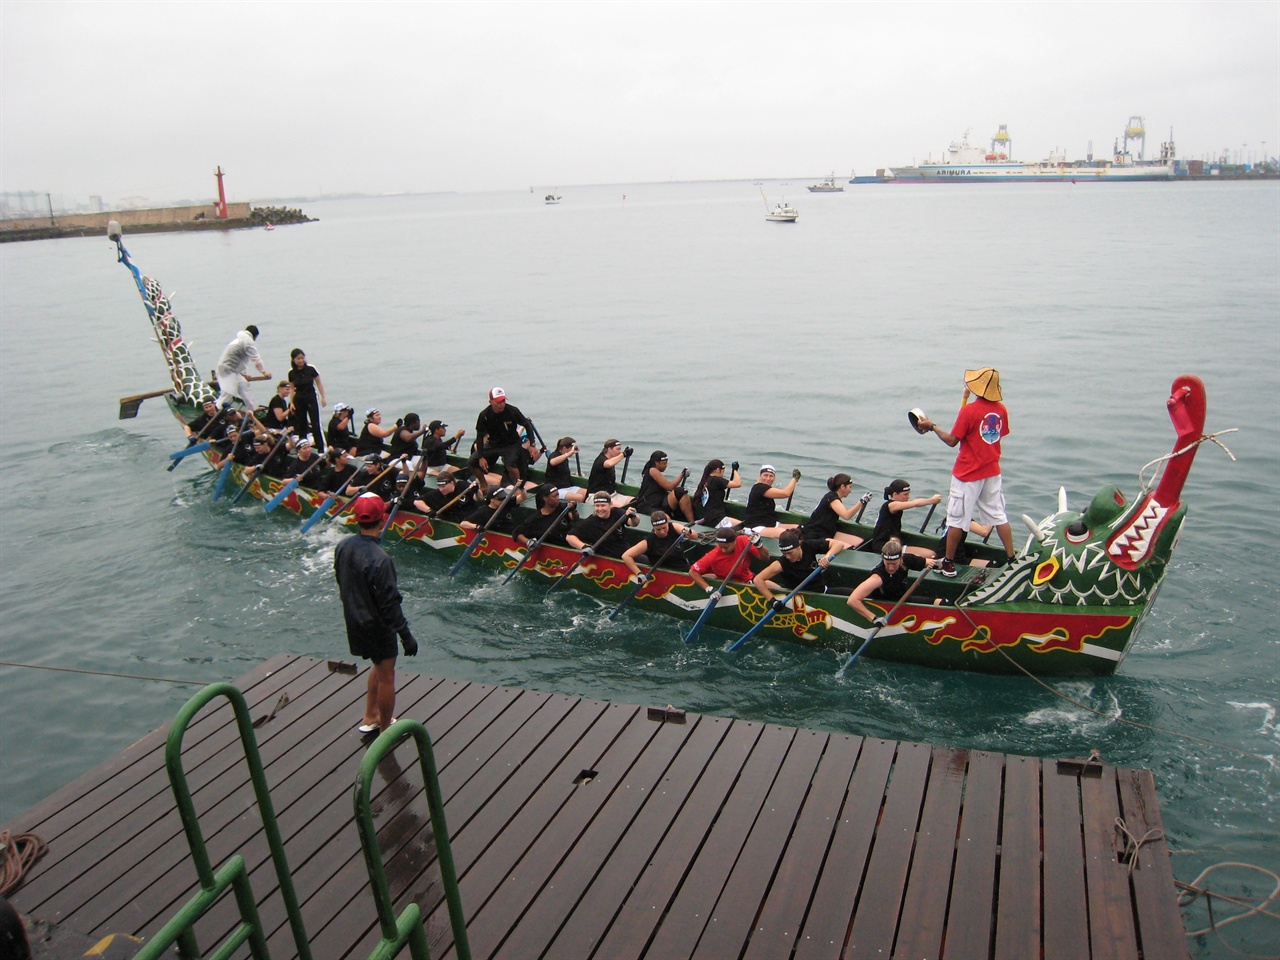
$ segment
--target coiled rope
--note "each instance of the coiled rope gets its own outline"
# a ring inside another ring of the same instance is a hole
[[[47,844],[38,836],[32,833],[12,834],[8,830],[0,832],[0,896],[6,897],[17,888],[26,872],[48,849]]]

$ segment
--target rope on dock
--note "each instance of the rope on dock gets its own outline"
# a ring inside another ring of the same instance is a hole
[[[17,888],[26,872],[48,850],[47,843],[34,833],[11,834],[8,830],[0,832],[0,896],[6,897]]]

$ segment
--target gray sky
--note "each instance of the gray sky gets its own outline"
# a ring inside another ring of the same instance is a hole
[[[164,199],[212,197],[212,170],[222,164],[231,200],[344,192],[469,191],[602,183],[860,174],[937,155],[967,130],[983,144],[1001,123],[1008,124],[1017,159],[1036,160],[1061,147],[1071,159],[1107,154],[1131,114],[1146,118],[1148,158],[1173,129],[1180,157],[1205,158],[1224,151],[1280,153],[1280,2],[726,3],[35,2],[0,0],[0,190]]]

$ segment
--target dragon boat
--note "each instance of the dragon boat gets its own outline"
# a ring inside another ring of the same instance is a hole
[[[1065,491],[1059,491],[1057,511],[1038,522],[1022,516],[1031,532],[1023,552],[1006,567],[1003,550],[977,543],[955,580],[921,574],[909,598],[896,606],[869,600],[867,606],[889,619],[883,626],[864,620],[837,594],[799,592],[783,612],[770,613],[764,597],[751,584],[734,583],[710,597],[682,570],[657,568],[641,587],[622,561],[546,543],[530,559],[510,534],[492,528],[483,534],[403,507],[390,519],[383,541],[390,549],[425,548],[454,562],[466,555],[469,563],[501,572],[517,568],[525,578],[549,586],[564,577],[564,585],[616,609],[627,600],[628,616],[663,614],[729,632],[733,639],[760,625],[753,642],[785,641],[893,662],[993,673],[1027,672],[1040,676],[1109,675],[1117,670],[1132,646],[1167,571],[1187,511],[1180,494],[1203,435],[1207,399],[1201,379],[1186,374],[1175,379],[1166,404],[1176,435],[1171,453],[1148,463],[1154,474],[1133,500],[1112,484],[1102,487],[1083,511],[1068,509]],[[142,396],[163,396],[177,420],[187,424],[219,391],[199,375],[162,288],[132,263],[117,229],[112,234],[120,260],[132,273],[171,376],[172,389]],[[849,548],[836,556],[825,577],[831,585],[852,587],[864,580],[879,559],[868,552]],[[331,515],[346,517],[327,494],[297,484],[279,504],[292,514],[308,519],[329,500]],[[271,501],[286,482],[265,476],[250,489],[257,501]],[[865,539],[872,533],[870,524],[841,522],[841,530]],[[938,548],[940,542],[922,531],[905,534],[907,542]],[[221,469],[221,456],[212,447],[200,454],[211,468]],[[135,416],[141,396],[122,401],[121,416]],[[807,515],[780,511],[780,522],[801,523]],[[229,472],[238,484],[247,483],[242,467],[233,463]],[[515,524],[531,501],[511,512]],[[744,505],[728,502],[731,516]]]

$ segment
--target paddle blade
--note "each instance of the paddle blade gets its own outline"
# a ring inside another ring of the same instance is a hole
[[[203,441],[168,455],[170,459],[178,462],[193,454],[203,452],[211,447],[211,441]]]
[[[336,498],[330,495],[322,504],[303,524],[301,528],[301,532],[306,532],[320,520],[328,512]]]
[[[264,511],[268,513],[272,512],[299,484],[299,479],[293,479],[286,484],[283,488],[264,505]]]
[[[213,491],[212,499],[216,501],[220,498],[230,473],[232,462],[228,459],[221,468],[217,482]]]

